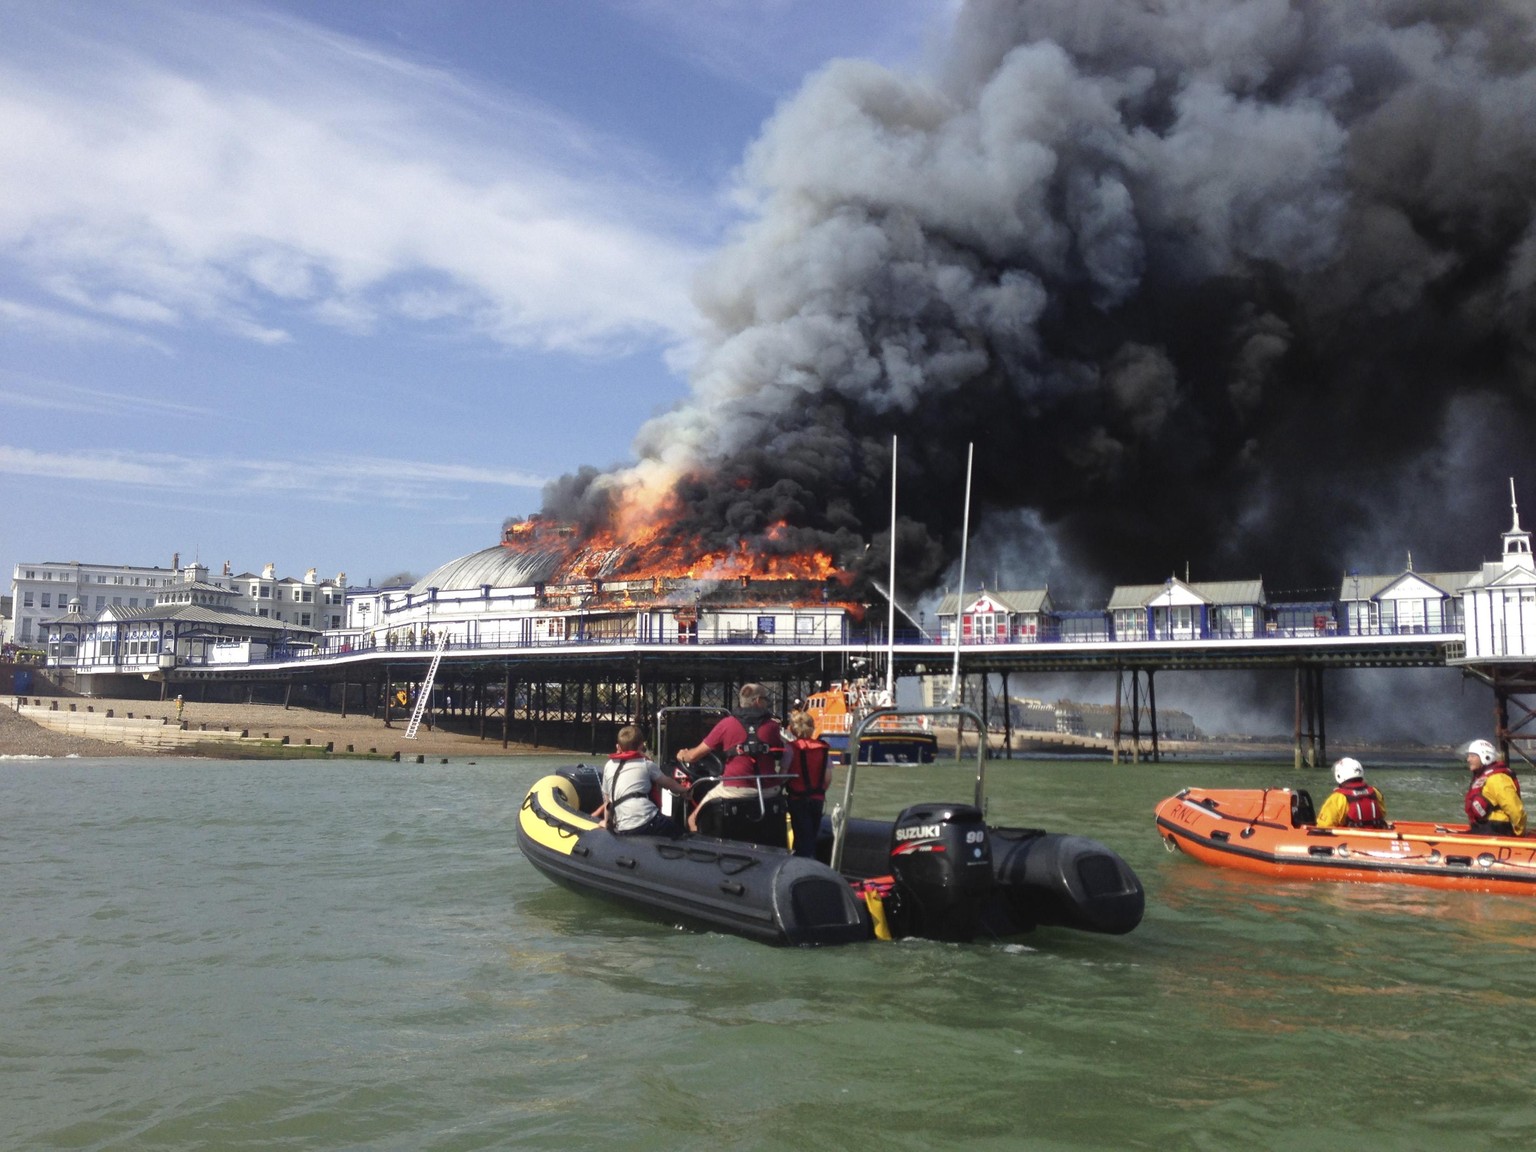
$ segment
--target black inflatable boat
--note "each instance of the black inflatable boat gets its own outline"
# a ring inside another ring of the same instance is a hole
[[[804,945],[918,937],[957,941],[1008,936],[1048,924],[1117,935],[1135,929],[1144,911],[1144,892],[1136,875],[1119,856],[1092,839],[1028,829],[987,826],[983,818],[985,741],[978,741],[975,803],[924,803],[905,808],[893,822],[851,818],[856,764],[847,767],[842,800],[823,822],[815,860],[789,854],[783,800],[775,797],[717,802],[706,806],[700,832],[674,838],[640,835],[616,836],[590,817],[600,802],[599,770],[582,764],[542,777],[527,793],[518,817],[518,846],[535,867],[557,883],[690,926],[718,930],[773,944]],[[872,714],[936,715],[981,727],[979,716],[967,709],[892,710]],[[658,732],[664,732],[669,714],[687,709],[665,709],[658,716]]]

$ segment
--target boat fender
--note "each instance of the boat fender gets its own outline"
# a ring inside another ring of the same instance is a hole
[[[852,886],[856,898],[862,900],[871,918],[875,938],[884,941],[892,941],[894,937],[887,913],[887,902],[896,903],[893,880],[890,876],[854,882]]]

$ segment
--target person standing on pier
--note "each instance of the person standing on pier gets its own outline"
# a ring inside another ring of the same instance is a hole
[[[825,742],[815,737],[815,718],[805,710],[792,711],[786,727],[791,738],[785,744],[783,771],[791,777],[786,783],[794,855],[815,859],[829,774],[830,748]]]
[[[1520,793],[1519,782],[1491,742],[1479,739],[1467,745],[1465,763],[1474,776],[1463,800],[1471,833],[1494,836],[1521,836],[1525,833],[1526,815]]]
[[[1386,809],[1382,792],[1365,782],[1362,765],[1355,758],[1345,757],[1334,763],[1333,774],[1338,786],[1325,801],[1317,815],[1316,826],[1322,828],[1344,827],[1387,828]]]
[[[678,752],[677,759],[684,764],[691,764],[712,753],[718,753],[725,761],[720,783],[706,794],[688,818],[689,831],[697,831],[699,811],[706,805],[721,800],[756,798],[759,794],[759,777],[771,777],[760,786],[764,799],[778,796],[780,792],[778,779],[783,751],[781,727],[769,710],[769,693],[762,684],[749,683],[742,686],[738,693],[739,709],[719,721],[699,745]]]

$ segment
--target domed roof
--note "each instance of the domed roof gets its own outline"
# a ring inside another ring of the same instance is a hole
[[[441,565],[416,582],[410,589],[411,594],[425,594],[429,588],[437,588],[440,593],[451,591],[477,591],[485,584],[497,589],[523,587],[548,580],[569,556],[569,548],[510,548],[500,544],[450,561]]]

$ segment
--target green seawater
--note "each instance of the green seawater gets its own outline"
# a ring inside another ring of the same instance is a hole
[[[0,1149],[190,1150],[751,1149],[1510,1149],[1536,1146],[1536,900],[1386,886],[1282,883],[1221,871],[1165,851],[1152,823],[1153,804],[1185,785],[1301,784],[1325,795],[1325,774],[1277,766],[1022,761],[989,766],[990,819],[1091,835],[1125,856],[1147,885],[1148,915],[1136,933],[1113,938],[1049,929],[1002,944],[874,943],[841,949],[781,950],[647,921],[550,885],[517,852],[513,823],[526,786],[563,757],[424,764],[154,760],[0,760]],[[858,815],[888,816],[908,802],[971,798],[967,767],[860,769]],[[1448,819],[1460,808],[1461,773],[1424,765],[1373,772],[1396,817]]]

